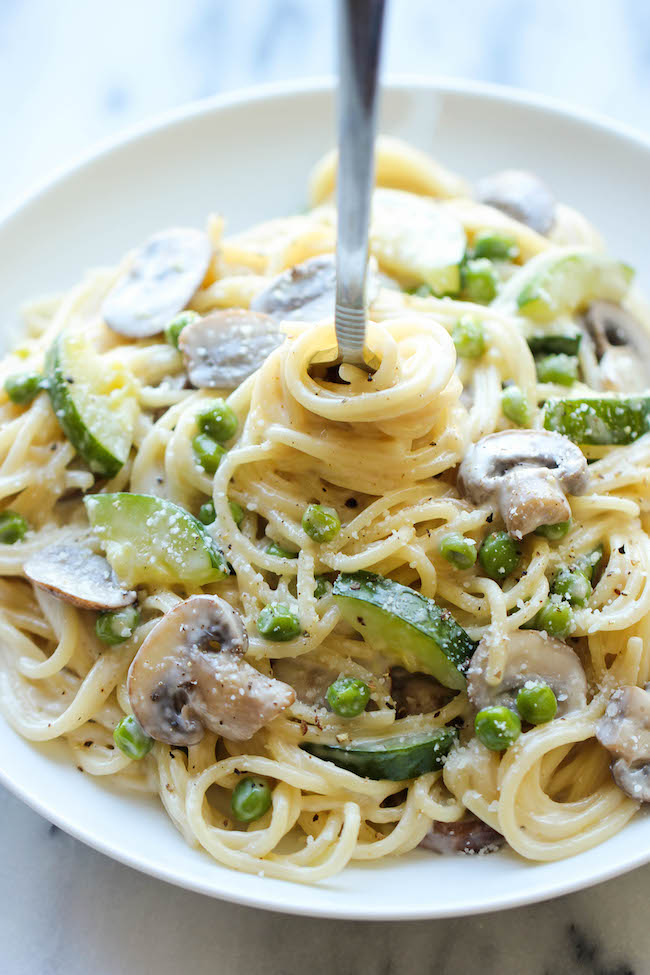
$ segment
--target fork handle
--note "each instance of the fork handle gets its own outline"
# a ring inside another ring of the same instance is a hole
[[[377,107],[377,85],[385,0],[339,0],[338,11],[339,90],[338,95],[338,139],[339,151],[337,193],[338,219],[336,258],[337,277],[335,323],[339,354],[345,362],[363,362],[366,327],[366,285],[368,250],[368,235],[372,189],[374,181],[374,147]]]

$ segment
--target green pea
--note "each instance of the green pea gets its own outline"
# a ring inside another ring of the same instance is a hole
[[[360,679],[349,677],[340,677],[328,687],[326,698],[333,712],[340,717],[353,718],[365,711],[370,697],[370,689],[366,683]]]
[[[537,378],[539,382],[554,383],[567,386],[571,386],[578,378],[578,357],[563,353],[556,353],[547,355],[536,360]]]
[[[136,606],[128,606],[118,610],[102,613],[96,618],[95,630],[98,637],[102,642],[111,645],[116,645],[124,642],[131,637],[140,620],[140,614]]]
[[[332,584],[324,575],[317,575],[315,578],[315,583],[314,596],[316,599],[320,599],[332,592]]]
[[[302,527],[306,534],[316,542],[321,543],[332,541],[339,533],[341,526],[340,520],[335,510],[318,504],[310,504],[302,516]]]
[[[519,716],[508,708],[501,706],[492,706],[482,709],[476,716],[474,724],[476,734],[480,741],[489,749],[495,751],[501,751],[507,749],[517,740],[521,733],[521,722]]]
[[[11,375],[4,381],[4,388],[10,400],[17,405],[26,405],[32,402],[37,395],[44,387],[44,376],[35,372],[26,372]]]
[[[557,711],[557,699],[551,687],[543,681],[529,681],[519,691],[516,700],[518,710],[521,718],[531,724],[537,725],[548,722],[554,718]]]
[[[198,514],[198,519],[205,525],[210,525],[216,520],[216,514],[213,502],[209,501],[201,505]]]
[[[245,512],[241,505],[234,501],[230,501],[229,506],[230,512],[237,527],[241,527],[240,526],[245,516]]]
[[[501,406],[504,416],[519,426],[528,426],[530,422],[530,409],[527,397],[521,388],[515,384],[511,384],[504,388],[501,395]]]
[[[477,550],[475,541],[456,532],[452,532],[443,536],[440,542],[439,547],[440,554],[455,567],[462,570],[470,568],[476,562],[477,556]]]
[[[301,633],[301,627],[299,619],[286,604],[273,602],[267,605],[260,614],[257,621],[257,627],[260,634],[267,640],[277,642],[285,642],[295,638]]]
[[[568,634],[572,628],[573,622],[573,615],[571,607],[568,602],[554,598],[550,598],[535,616],[534,623],[534,628],[545,632],[550,636],[562,638]]]
[[[417,286],[406,290],[411,294],[420,297],[428,297],[432,296],[433,292],[430,286],[425,284],[421,284]]]
[[[516,542],[504,531],[497,531],[486,536],[479,549],[478,558],[481,565],[488,576],[499,581],[504,579],[516,569],[520,561],[520,549]]]
[[[585,574],[578,569],[563,567],[558,572],[553,582],[552,592],[563,598],[572,605],[585,606],[592,592],[591,583]]]
[[[519,255],[519,247],[514,237],[491,230],[482,230],[477,233],[474,240],[473,252],[474,258],[486,258],[492,260],[515,260]]]
[[[463,316],[455,325],[451,334],[458,356],[464,358],[479,358],[484,354],[486,347],[484,325],[469,316]]]
[[[114,729],[113,736],[115,743],[122,752],[128,757],[135,760],[139,760],[145,757],[153,746],[154,740],[145,733],[135,716],[131,714],[124,717]]]
[[[499,279],[492,262],[484,258],[470,259],[461,265],[461,299],[480,304],[488,304],[498,295]]]
[[[593,585],[594,576],[597,576],[600,570],[604,556],[604,548],[600,544],[594,551],[579,558],[576,563],[576,568],[584,574]]]
[[[570,529],[572,524],[571,518],[569,520],[549,525],[541,525],[534,530],[534,534],[546,538],[551,541],[559,540],[566,536]]]
[[[175,316],[168,324],[165,329],[165,336],[167,343],[176,348],[178,348],[180,334],[185,327],[201,317],[198,313],[190,310],[186,310]]]
[[[231,810],[234,817],[241,822],[251,822],[259,819],[268,811],[272,803],[272,791],[266,779],[258,776],[247,776],[238,782],[231,795]]]
[[[272,540],[266,549],[266,553],[280,558],[294,559],[298,557],[298,553],[286,549]]]
[[[201,467],[209,474],[214,474],[217,470],[221,461],[222,457],[226,454],[226,450],[211,437],[203,432],[195,436],[192,441],[192,446],[197,463]]]
[[[233,438],[238,428],[238,420],[236,415],[229,405],[222,399],[216,399],[208,409],[198,414],[196,419],[199,429],[221,444]]]
[[[10,509],[7,509],[0,514],[0,544],[13,544],[23,539],[29,528],[28,523],[25,518],[18,513]]]

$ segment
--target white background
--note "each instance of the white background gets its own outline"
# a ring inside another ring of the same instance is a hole
[[[0,207],[28,185],[99,141],[150,115],[215,92],[271,80],[329,73],[333,70],[333,0],[0,0]],[[595,109],[642,128],[650,129],[650,3],[643,0],[391,0],[385,62],[386,71],[454,75],[529,88]]]

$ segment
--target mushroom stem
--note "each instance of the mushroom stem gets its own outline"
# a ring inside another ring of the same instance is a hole
[[[502,478],[498,496],[499,508],[503,515],[507,531],[513,536],[519,539],[542,525],[555,524],[569,520],[571,513],[571,509],[554,473],[544,469],[529,469],[521,467],[512,470]]]

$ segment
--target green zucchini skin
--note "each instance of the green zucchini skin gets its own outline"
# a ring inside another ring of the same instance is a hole
[[[543,333],[535,333],[527,337],[527,342],[533,356],[552,354],[558,354],[577,355],[579,351],[582,336],[578,331],[574,334],[562,333]]]
[[[446,687],[459,690],[465,687],[465,674],[476,645],[448,611],[442,609],[432,600],[390,579],[365,571],[350,574],[341,573],[334,584],[333,593],[342,615],[372,645],[379,649],[384,649],[401,660],[409,671],[427,671]]]
[[[378,780],[401,781],[441,769],[450,750],[457,739],[457,729],[444,727],[425,735],[409,736],[397,736],[378,743],[359,743],[348,747],[316,743],[305,743],[300,747],[315,757],[363,777]]]
[[[632,396],[628,397],[596,397],[551,399],[547,401],[544,413],[544,428],[563,434],[576,443],[587,445],[628,445],[650,431],[650,396]]]
[[[73,394],[74,384],[69,383],[67,373],[61,362],[61,344],[64,337],[58,336],[48,351],[45,364],[45,370],[47,378],[47,389],[55,415],[66,437],[85,461],[93,473],[102,477],[112,478],[117,474],[125,461],[115,456],[90,432],[78,410]]]

